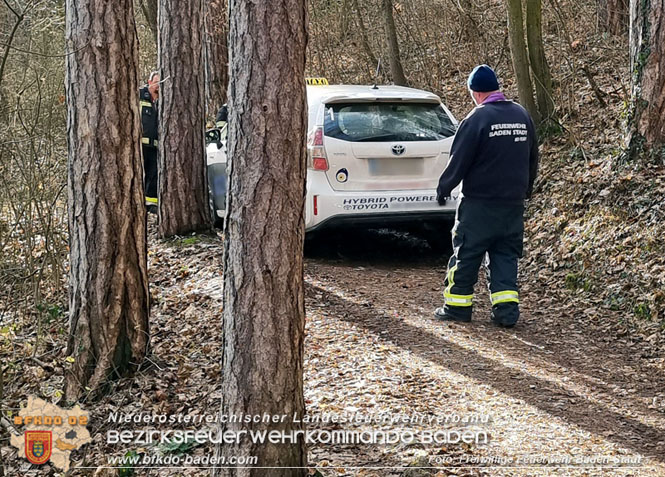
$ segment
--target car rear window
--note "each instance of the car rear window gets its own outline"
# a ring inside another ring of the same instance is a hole
[[[436,141],[452,136],[455,132],[455,126],[440,104],[428,103],[381,102],[371,103],[335,103],[326,105],[324,127],[325,135],[334,138],[354,142],[413,141]]]

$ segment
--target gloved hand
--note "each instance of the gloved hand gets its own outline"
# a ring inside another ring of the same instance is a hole
[[[437,194],[437,201],[439,206],[443,206],[446,205],[447,199],[447,198]]]

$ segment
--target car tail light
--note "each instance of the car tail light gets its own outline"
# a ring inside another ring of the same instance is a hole
[[[318,215],[318,195],[314,195],[313,198],[313,213],[314,215]]]
[[[325,171],[329,169],[326,157],[313,157],[312,160],[312,165],[314,170],[320,170]]]
[[[323,140],[323,127],[317,127],[310,135],[308,139],[308,144],[307,148],[308,152],[309,168],[316,170],[327,171],[329,168]]]

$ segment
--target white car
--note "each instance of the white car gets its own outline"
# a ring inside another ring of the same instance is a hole
[[[436,201],[436,189],[439,177],[448,163],[450,147],[458,123],[436,94],[420,90],[395,86],[328,85],[323,80],[308,81],[307,91],[308,111],[306,229],[310,235],[332,227],[343,227],[435,229],[440,233],[440,222],[453,220],[457,200],[451,201],[441,208]],[[225,128],[219,131],[218,140],[209,142],[207,151],[211,196],[223,199],[221,187],[226,185]],[[213,199],[218,218],[223,219],[225,206],[221,200]],[[456,200],[459,188],[452,195]]]

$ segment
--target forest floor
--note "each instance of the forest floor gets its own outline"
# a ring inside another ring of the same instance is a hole
[[[489,305],[482,278],[472,324],[441,323],[432,320],[432,310],[441,303],[446,257],[434,253],[419,238],[383,231],[331,235],[308,245],[305,269],[307,319],[305,349],[305,400],[308,414],[425,416],[435,423],[398,423],[381,429],[483,431],[490,437],[487,444],[405,445],[317,445],[309,448],[309,464],[323,476],[578,476],[665,476],[665,361],[660,345],[623,332],[617,316],[607,315],[598,321],[581,295],[544,285],[530,276],[521,276],[522,317],[515,329],[499,329],[488,323]],[[132,446],[106,444],[106,431],[119,426],[108,422],[109,412],[163,414],[216,414],[220,408],[222,243],[219,236],[196,236],[161,242],[151,234],[150,261],[152,356],[137,378],[123,380],[100,402],[89,404],[93,442],[74,454],[70,476],[208,475],[205,469],[105,469],[109,457],[126,455],[203,456],[213,451],[206,446]],[[48,374],[38,362],[26,360],[22,376],[5,389],[5,401],[14,408],[30,393],[56,400],[62,384],[64,343],[53,340],[52,359],[44,355],[39,361],[52,367]],[[61,475],[51,466],[33,467],[3,443],[2,456],[8,476]],[[313,427],[326,430],[346,429],[346,425],[321,423]],[[131,425],[131,429],[168,427]],[[379,424],[368,424],[362,429],[379,429]],[[479,416],[475,425],[461,422]]]

